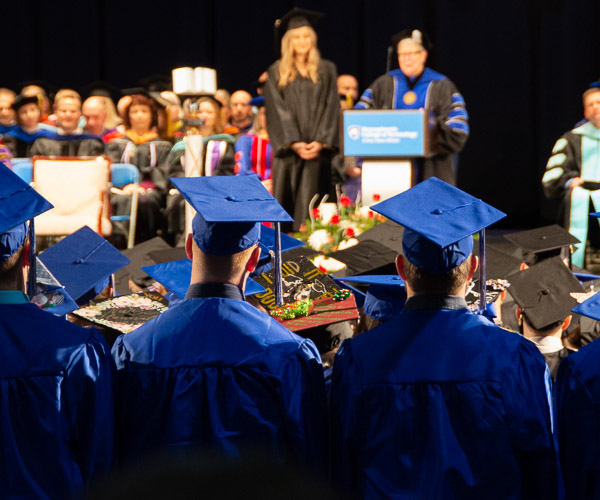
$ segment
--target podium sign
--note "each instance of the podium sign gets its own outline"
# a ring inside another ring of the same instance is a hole
[[[344,156],[360,156],[364,158],[411,158],[429,156],[429,125],[428,120],[429,112],[423,109],[417,110],[344,110],[343,115],[343,150]]]

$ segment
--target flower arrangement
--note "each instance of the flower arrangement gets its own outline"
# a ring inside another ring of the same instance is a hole
[[[367,207],[360,207],[360,203],[353,203],[351,199],[344,195],[339,195],[337,203],[327,203],[327,196],[318,206],[314,206],[317,196],[311,201],[309,208],[310,219],[300,227],[300,231],[293,236],[298,239],[305,242],[313,249],[327,254],[338,250],[342,250],[358,244],[357,236],[386,219]],[[374,194],[374,200],[379,202],[379,196]]]

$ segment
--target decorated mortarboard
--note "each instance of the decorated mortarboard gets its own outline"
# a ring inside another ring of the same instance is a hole
[[[168,300],[154,292],[144,292],[103,299],[91,300],[89,304],[74,311],[74,314],[87,320],[113,329],[123,333],[129,333],[148,321],[149,321],[168,309]]]
[[[340,291],[341,287],[333,281],[331,277],[325,274],[306,258],[302,256],[289,257],[289,252],[282,255],[282,297],[284,303],[291,304],[308,299],[314,300],[331,296]],[[254,280],[266,289],[266,292],[257,294],[256,298],[266,310],[273,310],[279,307],[275,301],[276,274],[274,269],[252,277]]]
[[[364,314],[372,318],[384,322],[390,319],[402,309],[406,301],[407,297],[404,281],[397,275],[372,275],[368,276],[358,276],[344,277],[343,280],[349,282],[366,284],[370,285],[367,291],[363,307]]]
[[[283,306],[270,312],[271,316],[280,322],[290,330],[294,332],[300,332],[300,331],[350,320],[357,319],[359,315],[353,294],[347,290],[341,290],[332,297],[326,297],[314,300],[308,299],[302,300],[295,303],[287,303]]]
[[[363,307],[366,296],[366,294],[362,291],[357,288],[350,285],[344,281],[344,278],[338,278],[332,275],[329,275],[332,279],[338,286],[340,290],[345,289],[350,290],[354,295],[357,307],[359,308]]]
[[[140,269],[143,267],[171,260],[175,260],[186,257],[185,250],[175,256],[169,253],[169,258],[162,260],[156,260],[154,252],[167,251],[173,251],[172,247],[160,237],[156,237],[149,240],[137,244],[132,248],[121,251],[130,261],[130,263],[115,273],[115,290],[118,295],[131,293],[129,286],[130,280],[143,288],[151,284],[149,276]]]
[[[562,247],[563,249],[582,242],[572,235],[566,229],[556,224],[547,226],[505,235],[506,240],[507,239],[522,249],[523,256],[523,260],[529,263],[533,263],[542,259],[555,256],[560,255]]]
[[[402,240],[404,229],[402,226],[391,220],[387,220],[384,222],[376,225],[372,228],[358,235],[357,238],[360,242],[367,240],[373,240],[393,250],[398,254],[402,253]]]
[[[335,273],[339,277],[345,275],[368,274],[392,274],[396,271],[395,260],[398,252],[374,240],[364,240],[355,245],[343,250],[329,253],[327,256],[346,264],[346,270]]]
[[[213,255],[231,255],[250,248],[259,241],[261,222],[292,222],[293,220],[257,178],[249,176],[226,177],[171,178],[174,185],[197,212],[192,223],[194,241],[203,252]]]
[[[510,287],[510,283],[507,279],[495,278],[486,279],[486,304],[493,304],[503,292]],[[465,300],[470,310],[474,311],[480,308],[480,293],[479,278],[474,278],[468,281],[465,296]]]
[[[572,308],[578,304],[577,297],[584,293],[584,289],[571,271],[567,268],[559,257],[553,257],[515,274],[509,276],[510,284],[509,292],[523,312],[531,325],[537,330],[542,330],[546,327],[560,320],[564,320],[570,313]]]
[[[107,286],[110,275],[128,264],[130,260],[101,236],[88,227],[85,226],[58,242],[40,254],[39,258],[78,304],[84,302],[87,293],[90,292],[95,296]]]
[[[36,257],[36,294],[30,298],[30,302],[35,304],[44,311],[59,316],[63,316],[78,308],[77,304],[69,295],[59,282],[46,267],[39,257]]]
[[[402,246],[404,256],[415,266],[435,274],[441,274],[463,263],[472,252],[473,244],[472,235],[503,218],[505,214],[484,202],[436,178],[432,177],[404,192],[372,206],[371,209],[400,224],[405,227]]]
[[[397,48],[399,43],[404,40],[409,40],[413,42],[422,46],[425,50],[430,51],[433,47],[433,46],[428,35],[420,30],[416,29],[405,29],[391,37],[391,41],[394,47]]]
[[[192,270],[192,261],[186,257],[185,259],[148,266],[143,267],[142,270],[180,298],[185,298],[191,280]],[[246,286],[244,292],[245,297],[265,292],[265,288],[249,278],[246,282]]]
[[[35,104],[38,106],[40,105],[40,101],[37,96],[25,96],[20,94],[16,96],[14,101],[11,106],[13,110],[18,110],[23,106],[27,104]]]

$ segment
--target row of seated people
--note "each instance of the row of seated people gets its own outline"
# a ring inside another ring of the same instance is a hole
[[[11,103],[17,125],[0,125],[0,132],[6,148],[2,160],[10,165],[10,157],[55,156],[93,156],[107,154],[114,163],[127,163],[135,165],[141,173],[139,186],[125,186],[119,194],[113,194],[111,201],[113,213],[117,215],[128,215],[134,188],[139,192],[138,222],[136,232],[136,241],[141,242],[160,234],[174,243],[180,242],[183,234],[183,200],[178,194],[173,193],[169,178],[183,176],[186,138],[182,128],[169,139],[163,133],[166,121],[173,122],[179,117],[181,109],[172,105],[170,110],[158,105],[157,101],[146,91],[124,97],[119,103],[122,125],[117,128],[114,120],[107,120],[112,101],[107,97],[95,96],[89,98],[82,104],[79,94],[69,88],[57,92],[54,102],[55,115],[47,116],[44,112],[44,96],[40,94],[21,93]],[[225,128],[221,106],[217,99],[207,97],[185,103],[187,108],[203,124],[194,132],[204,137],[204,175],[258,175],[269,188],[272,154],[268,139],[265,135],[264,108],[256,114],[255,125],[245,133],[232,126]],[[243,92],[245,117],[251,116],[250,94]],[[124,235],[116,232],[114,242],[119,246],[124,245]],[[264,153],[258,156],[251,153],[258,148],[263,148]],[[170,121],[165,117],[170,112],[175,118]],[[2,109],[2,95],[0,91],[0,109]]]

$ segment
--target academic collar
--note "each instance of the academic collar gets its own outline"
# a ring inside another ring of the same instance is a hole
[[[194,283],[189,287],[185,297],[186,299],[195,298],[208,298],[212,297],[217,298],[225,298],[245,301],[244,296],[241,289],[232,284],[226,283]]]
[[[464,297],[453,296],[431,295],[417,295],[407,299],[403,309],[406,310],[434,310],[445,309],[454,310],[465,309],[468,307]]]
[[[29,303],[27,295],[20,291],[12,290],[2,290],[0,293],[0,304],[8,305]]]
[[[595,139],[600,139],[600,129],[595,127],[592,123],[588,121],[573,130],[574,134],[585,136]]]
[[[525,337],[529,340],[535,344],[539,349],[542,354],[553,353],[562,350],[564,346],[559,338],[551,336],[538,336],[536,337]]]

